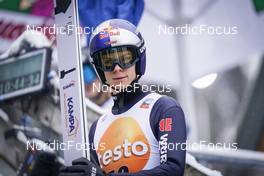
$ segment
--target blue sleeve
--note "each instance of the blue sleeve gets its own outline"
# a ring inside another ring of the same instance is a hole
[[[89,145],[90,157],[90,161],[98,166],[100,166],[97,156],[94,144],[94,136],[97,123],[98,120],[96,120],[91,126],[90,130],[89,131],[89,143],[90,147]]]
[[[150,119],[150,124],[153,132],[156,138],[159,142],[160,152],[160,165],[152,169],[148,170],[143,170],[139,172],[135,173],[117,173],[109,174],[109,176],[154,176],[152,175],[159,176],[184,176],[185,161],[186,149],[185,151],[186,137],[186,131],[185,118],[182,109],[178,103],[173,99],[167,96],[163,96],[156,102],[151,112]]]

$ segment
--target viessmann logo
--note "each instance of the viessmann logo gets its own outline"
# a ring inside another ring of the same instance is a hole
[[[66,107],[65,109],[65,113],[66,127],[68,131],[68,136],[72,136],[77,134],[78,126],[78,121],[75,115],[73,114],[75,113],[74,108],[74,102],[73,97],[67,97],[66,93],[65,95],[64,93],[64,106]]]
[[[165,163],[167,160],[167,150],[168,146],[167,148],[168,143],[167,145],[168,137],[168,133],[165,134],[160,137],[159,146],[161,155],[160,156],[160,161],[161,163]]]

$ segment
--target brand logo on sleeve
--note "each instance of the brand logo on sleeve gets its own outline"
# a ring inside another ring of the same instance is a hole
[[[168,132],[172,130],[172,118],[170,117],[171,118],[167,118],[160,120],[159,125],[159,130],[162,132]]]
[[[163,135],[160,137],[159,143],[160,155],[160,163],[163,163],[167,161],[167,145],[168,135],[167,133]]]

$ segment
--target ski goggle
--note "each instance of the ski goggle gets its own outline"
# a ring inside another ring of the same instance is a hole
[[[113,71],[117,63],[122,69],[128,68],[135,64],[138,60],[136,48],[135,47],[125,46],[120,46],[122,47],[109,48],[98,52],[93,55],[94,61],[95,66],[103,71],[108,72],[109,72]]]

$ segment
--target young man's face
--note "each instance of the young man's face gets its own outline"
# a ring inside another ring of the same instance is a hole
[[[128,68],[124,69],[123,69],[117,64],[116,63],[114,70],[111,72],[104,72],[105,76],[106,79],[108,84],[112,86],[119,86],[126,87],[131,84],[132,81],[135,80],[136,76],[135,69],[135,64]]]

